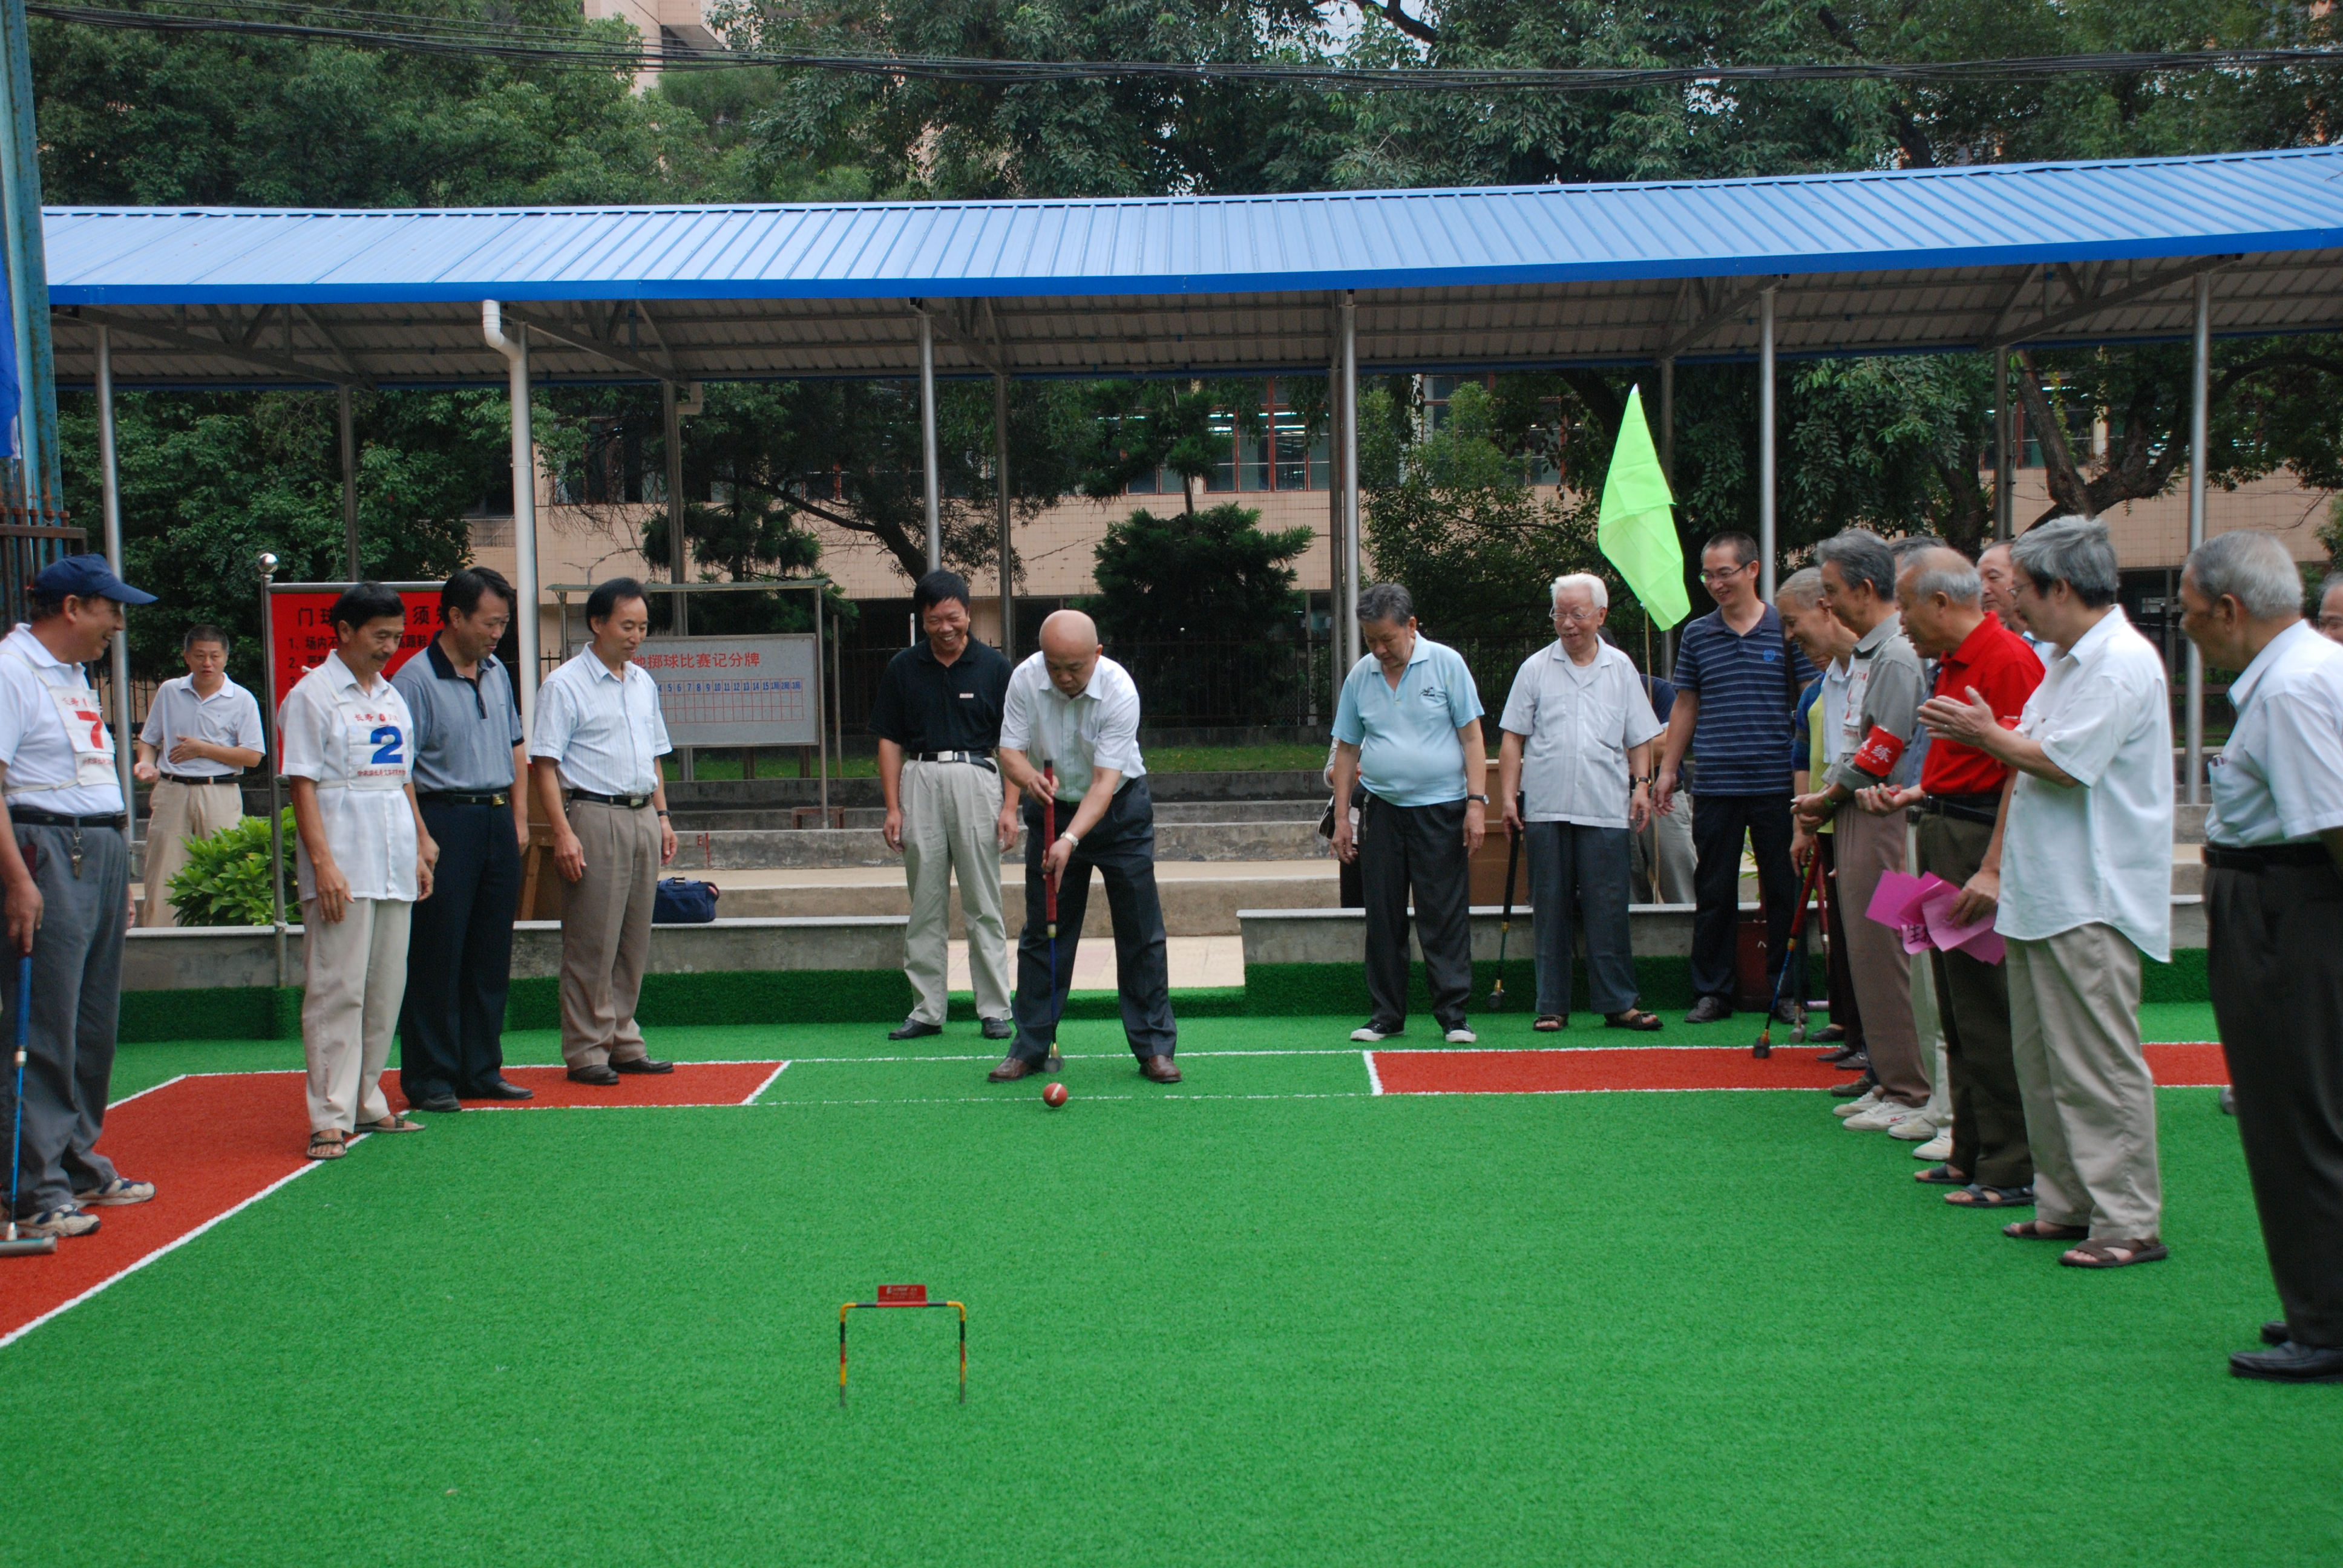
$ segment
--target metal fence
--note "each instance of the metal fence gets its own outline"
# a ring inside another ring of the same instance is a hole
[[[79,528],[13,524],[0,526],[0,610],[10,626],[27,618],[26,592],[34,578],[46,566],[70,556],[86,551],[86,533]]]

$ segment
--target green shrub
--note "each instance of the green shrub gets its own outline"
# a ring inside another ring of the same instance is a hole
[[[269,883],[271,855],[269,825],[265,818],[248,817],[236,824],[187,843],[188,863],[169,879],[178,926],[270,926],[276,918]],[[295,816],[289,807],[283,811],[282,829],[286,842],[284,900],[287,909],[297,907],[294,873]]]

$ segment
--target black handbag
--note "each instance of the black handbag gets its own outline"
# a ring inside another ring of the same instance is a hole
[[[653,924],[679,924],[709,923],[715,920],[719,890],[709,881],[672,877],[659,881],[656,887]]]

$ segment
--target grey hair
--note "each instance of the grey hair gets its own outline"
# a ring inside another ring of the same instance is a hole
[[[2225,596],[2234,596],[2250,618],[2262,621],[2300,614],[2303,594],[2301,576],[2286,547],[2271,535],[2240,529],[2211,538],[2189,553],[2183,570],[2193,578],[2198,593],[2216,604]]]
[[[1593,608],[1607,610],[1608,605],[1607,588],[1598,576],[1582,572],[1566,574],[1556,578],[1551,585],[1552,602],[1558,604],[1561,593],[1566,588],[1587,592]]]
[[[1383,582],[1370,585],[1360,592],[1357,600],[1356,618],[1361,624],[1384,622],[1402,626],[1414,616],[1413,602],[1408,588],[1397,583]]]
[[[1777,586],[1775,596],[1776,605],[1785,598],[1804,609],[1814,608],[1820,601],[1822,588],[1821,575],[1817,568],[1810,567],[1796,571]]]
[[[2320,585],[2318,602],[2323,609],[2327,598],[2343,588],[2343,570],[2329,571]]]
[[[2085,606],[2097,608],[2115,602],[2119,588],[2117,558],[2105,523],[2069,514],[2037,524],[2010,542],[2013,563],[2042,590],[2063,579]]]
[[[1894,599],[1896,571],[1896,557],[1877,535],[1866,529],[1849,528],[1820,542],[1815,549],[1817,563],[1836,565],[1843,578],[1850,585],[1865,581],[1884,599]]]
[[[1933,546],[1922,551],[1899,552],[1901,569],[1911,572],[1913,591],[1916,599],[1926,599],[1940,593],[1957,605],[1976,606],[1981,603],[1983,586],[1978,568],[1948,546]]]
[[[1896,561],[1899,571],[1907,565],[1914,555],[1921,551],[1940,548],[1950,548],[1944,540],[1933,535],[1918,534],[1901,537],[1889,542],[1889,548]]]

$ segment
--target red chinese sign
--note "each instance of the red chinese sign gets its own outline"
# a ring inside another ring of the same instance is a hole
[[[277,593],[270,596],[270,656],[273,660],[276,699],[279,703],[308,671],[321,662],[337,646],[329,614],[340,593],[337,591]],[[393,674],[409,658],[419,653],[442,627],[438,586],[400,591],[407,623],[399,648],[385,666],[385,677]]]

